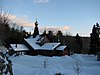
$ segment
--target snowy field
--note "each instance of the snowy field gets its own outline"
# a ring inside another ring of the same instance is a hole
[[[100,75],[100,61],[98,61],[96,60],[96,56],[90,55],[74,54],[76,55],[68,56],[63,56],[59,57],[55,56],[53,57],[37,56],[30,56],[24,55],[16,57],[10,57],[11,61],[12,59],[13,67],[13,71],[14,75],[55,75],[57,73],[61,73],[65,75],[78,75],[77,72],[77,65],[79,68],[79,75]],[[75,63],[78,62],[78,65]]]

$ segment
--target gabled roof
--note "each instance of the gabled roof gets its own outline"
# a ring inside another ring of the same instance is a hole
[[[32,38],[25,39],[30,46],[35,50],[53,50],[59,45],[61,44],[59,43],[45,43],[45,44],[41,46],[38,44],[36,43],[41,40],[38,40],[42,37],[39,35],[37,36],[34,38],[30,37]]]
[[[10,44],[10,45],[14,50],[15,51],[24,51],[22,50],[26,51],[24,50],[30,50],[23,44],[17,44],[17,48],[15,44]]]
[[[36,50],[36,49],[40,49],[40,46],[37,44],[36,43],[37,41],[40,37],[38,34],[35,38],[31,37],[27,39],[25,39],[32,48]]]

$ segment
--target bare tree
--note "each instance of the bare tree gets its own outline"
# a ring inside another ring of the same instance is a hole
[[[68,36],[72,36],[72,33],[70,31],[66,31],[66,34],[64,35]]]
[[[9,21],[9,16],[10,10],[8,13],[8,9],[6,12],[3,6],[4,1],[2,0],[0,0],[0,39],[3,43],[9,36],[9,32],[10,30],[9,23],[10,19]]]
[[[23,26],[20,26],[20,30],[23,31]]]

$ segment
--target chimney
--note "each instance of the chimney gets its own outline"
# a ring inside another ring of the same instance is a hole
[[[15,45],[16,49],[17,47],[17,42]]]

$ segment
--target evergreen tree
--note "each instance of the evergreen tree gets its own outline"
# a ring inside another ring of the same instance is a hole
[[[83,48],[83,44],[81,39],[78,33],[77,32],[75,39],[76,48],[75,49],[75,53],[81,53],[81,49]]]
[[[54,38],[53,40],[53,33],[50,29],[48,32],[48,37],[49,35],[50,42],[53,42]]]
[[[63,33],[59,30],[56,35],[57,35],[58,42],[59,41],[61,41],[61,37],[63,36]]]
[[[90,45],[89,54],[93,54],[96,55],[99,51],[100,53],[100,36],[99,38],[100,32],[99,34],[100,30],[100,27],[98,23],[95,23],[97,24],[93,26],[92,33],[90,35]]]

